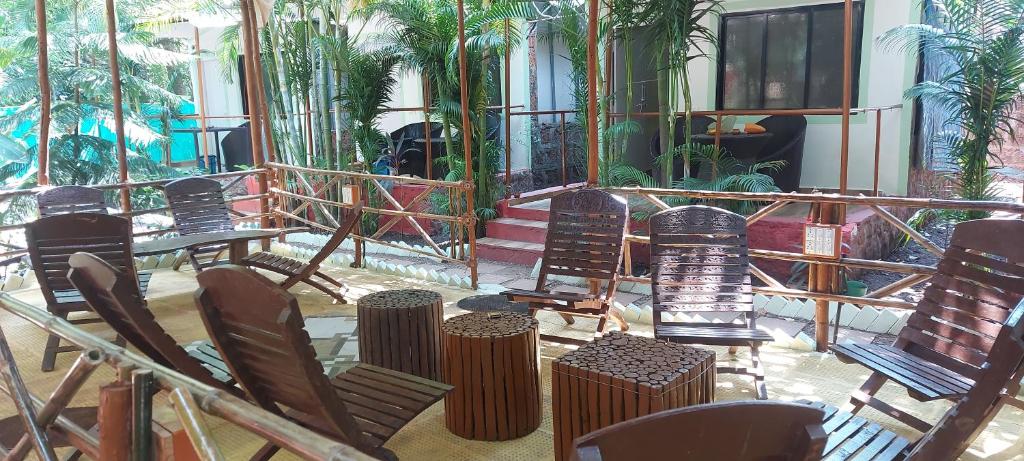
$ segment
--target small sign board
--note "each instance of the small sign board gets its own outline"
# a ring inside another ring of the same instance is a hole
[[[355,205],[356,202],[360,200],[360,191],[359,186],[355,185],[343,185],[342,188],[342,203],[346,205]]]
[[[841,226],[838,225],[805,223],[803,238],[803,254],[810,256],[815,256],[838,260],[841,258]]]

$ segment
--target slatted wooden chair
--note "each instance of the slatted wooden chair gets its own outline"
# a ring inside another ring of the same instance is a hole
[[[126,274],[93,254],[87,253],[75,253],[69,259],[70,269],[67,277],[94,311],[112,328],[138,350],[158,363],[176,370],[206,384],[241,396],[241,390],[234,386],[234,381],[222,359],[204,354],[190,353],[176,342],[161,326],[149,310],[137,288]]]
[[[358,204],[350,210],[333,235],[315,255],[307,262],[298,260],[268,252],[257,252],[242,259],[241,263],[247,267],[262,269],[281,274],[288,277],[279,284],[283,289],[289,289],[299,283],[303,282],[331,296],[339,303],[346,303],[344,296],[346,288],[342,283],[319,270],[321,265],[341,244],[351,233],[360,222],[362,205]],[[313,275],[336,287],[331,289],[313,278]]]
[[[225,201],[223,188],[219,182],[213,179],[198,177],[190,177],[172,181],[164,186],[164,191],[178,235],[182,235],[233,230],[234,225],[231,219],[229,209]],[[217,256],[228,248],[225,244],[215,246],[192,248],[187,251],[188,258],[193,268],[198,272],[217,263]],[[199,257],[211,256],[211,260],[201,262]]]
[[[616,310],[610,309],[618,283],[618,271],[621,264],[625,230],[628,223],[629,211],[625,199],[593,188],[563,193],[551,199],[545,247],[535,290],[509,290],[502,293],[512,302],[528,302],[532,315],[541,309],[557,311],[569,325],[574,323],[574,316],[598,317],[597,332],[604,332],[609,316],[624,332],[630,327]],[[553,275],[579,277],[589,280],[590,291],[586,293],[552,291],[547,288],[548,277]],[[558,336],[541,335],[544,340],[567,343],[580,343],[580,341]]]
[[[132,223],[124,218],[94,213],[74,213],[44,217],[25,225],[26,241],[32,266],[49,312],[77,324],[103,321],[93,317],[69,319],[71,313],[91,311],[86,301],[67,278],[70,255],[81,250],[93,253],[125,273],[133,285],[138,285],[143,297],[148,287],[148,280],[143,280],[136,274],[132,249]],[[76,346],[60,346],[60,336],[50,335],[43,353],[42,370],[49,371],[53,369],[57,353],[77,350]]]
[[[36,194],[37,208],[40,216],[45,217],[60,214],[89,212],[88,213],[108,214],[107,205],[103,191],[92,187],[72,185],[51,188]]]
[[[777,402],[744,401],[701,405],[659,412],[615,424],[587,434],[575,440],[574,461],[689,460],[776,460],[806,461],[821,460],[827,437],[822,425],[825,414],[823,410],[800,404]]]
[[[91,213],[108,214],[108,206],[102,190],[86,186],[72,185],[54,187],[36,194],[37,208],[40,217],[46,217],[56,215],[74,213]],[[152,272],[144,271],[137,273],[139,284],[143,289],[143,294],[150,283]]]
[[[763,367],[759,355],[759,346],[774,339],[771,335],[757,328],[750,277],[745,219],[740,215],[712,207],[695,205],[674,208],[657,213],[650,218],[652,287],[655,337],[675,342],[694,344],[750,347],[752,368],[718,366],[718,372],[744,374],[754,376],[758,399],[767,398]],[[689,314],[734,313],[740,315],[735,322],[723,323],[665,320],[663,314],[672,315],[680,312]]]
[[[296,298],[287,291],[256,272],[239,266],[225,265],[206,270],[197,275],[200,287],[195,296],[204,323],[217,349],[221,352],[233,375],[253,401],[269,411],[284,415],[307,427],[355,447],[371,455],[386,459],[395,456],[381,446],[396,432],[417,415],[442,398],[453,387],[414,376],[361,363],[329,380],[316,359]],[[277,447],[269,444],[255,454],[254,459],[267,459],[277,451]]]
[[[858,344],[835,345],[832,349],[841,361],[863,365],[873,373],[859,390],[853,393],[846,409],[857,413],[865,404],[881,411],[922,432],[928,431],[931,425],[874,397],[876,393],[887,380],[904,387],[912,398],[922,401],[961,399],[974,385],[990,353],[994,350],[996,337],[1013,309],[1024,296],[1024,247],[1018,239],[1024,234],[1024,221],[987,219],[964,222],[956,226],[949,246],[937,266],[938,272],[923,293],[923,297],[892,345]]]
[[[997,316],[1006,319],[995,324],[998,328],[990,331],[993,335],[991,347],[974,374],[968,387],[940,419],[915,440],[906,439],[862,417],[825,404],[804,402],[826,411],[825,429],[830,434],[824,455],[827,459],[945,461],[957,460],[1007,403],[1024,410],[1024,401],[1018,398],[1024,373],[1024,300]],[[940,377],[943,373],[931,368],[928,373],[935,372]]]

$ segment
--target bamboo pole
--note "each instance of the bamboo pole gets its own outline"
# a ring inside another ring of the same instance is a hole
[[[97,417],[97,422],[99,429],[99,446],[100,460],[129,460],[131,450],[132,434],[131,422],[132,388],[129,383],[114,382],[101,387],[99,393],[99,405]]]
[[[873,182],[873,196],[879,196],[879,179],[881,142],[882,114],[882,110],[876,110],[876,117],[875,136],[874,155]]]
[[[588,167],[587,184],[593,186],[598,184],[599,153],[598,146],[599,132],[598,134],[597,94],[598,90],[597,85],[597,42],[599,5],[598,0],[588,0],[587,72],[588,92],[587,96],[588,116],[587,126],[588,134]]]
[[[57,458],[54,452],[45,427],[40,427],[35,406],[22,378],[5,335],[0,328],[0,372],[26,431],[29,436],[39,457],[46,461],[55,461]]]
[[[205,94],[205,85],[204,68],[201,55],[201,45],[199,31],[198,27],[194,25],[193,30],[198,86],[199,120],[202,138],[202,144],[204,160],[204,164],[208,170],[212,166],[209,160],[209,151],[207,135],[207,130]],[[168,161],[170,164],[170,157]]]
[[[244,63],[246,75],[246,92],[250,116],[250,136],[252,144],[252,158],[254,167],[262,168],[264,164],[263,152],[260,96],[259,79],[258,75],[261,71],[256,65],[255,53],[258,53],[256,43],[258,41],[251,0],[240,0],[242,30],[244,50]],[[259,176],[259,185],[261,214],[265,215],[270,212],[266,196],[267,186],[266,176]],[[264,215],[261,219],[261,227],[265,228],[269,227],[269,218]],[[269,247],[269,239],[261,241],[264,248]]]
[[[62,411],[70,402],[98,365],[102,364],[102,354],[93,348],[82,352],[73,364],[68,372],[52,393],[49,400],[41,407],[37,415],[37,422],[40,427],[45,428],[53,424]],[[22,435],[20,439],[11,450],[6,459],[11,460],[20,460],[29,452],[31,442],[30,437],[27,433]]]
[[[37,183],[41,186],[49,185],[49,165],[48,152],[49,132],[51,116],[51,89],[48,68],[48,45],[46,11],[46,0],[35,0],[36,32],[38,47],[38,72],[37,76],[40,94],[40,123],[37,160],[38,164]]]
[[[457,0],[458,44],[458,51],[460,83],[460,98],[462,113],[462,132],[464,148],[465,174],[466,213],[475,219],[474,193],[475,185],[473,181],[472,156],[472,127],[470,119],[469,108],[467,56],[465,30],[465,9],[464,0]],[[476,220],[472,218],[466,228],[468,236],[469,252],[467,264],[470,268],[470,275],[473,289],[477,288],[476,239]],[[482,151],[479,155],[485,155]]]
[[[132,403],[132,414],[131,418],[132,436],[132,461],[150,461],[153,454],[152,431],[153,402],[152,398],[154,391],[152,371],[145,369],[137,369],[131,371]]]
[[[850,138],[850,112],[852,105],[853,42],[853,0],[844,0],[843,59],[843,81],[841,109],[842,113],[841,150],[839,190],[841,194],[846,194],[848,189],[849,144]]]
[[[511,65],[510,23],[510,19],[504,19],[504,39],[505,43],[504,58],[504,101],[505,161],[505,199],[509,198],[511,194],[511,100],[510,96],[511,90],[510,63]]]
[[[124,183],[128,181],[128,173],[123,109],[122,90],[118,56],[117,35],[117,21],[114,0],[105,0],[106,25],[108,42],[108,52],[112,85],[113,111],[115,126],[116,148],[118,162],[119,180]],[[125,187],[120,189],[121,211],[131,212],[130,193],[129,188]]]
[[[250,112],[258,114],[256,118],[260,118],[259,125],[263,132],[263,137],[267,146],[267,156],[271,162],[275,160],[275,147],[270,124],[269,107],[266,96],[262,62],[260,52],[259,29],[254,7],[250,4],[248,12],[252,42],[251,46],[255,80],[254,85],[257,91],[256,98],[258,110]],[[260,208],[262,215],[260,223],[262,228],[270,228],[270,207],[269,198],[265,196],[269,187],[268,173],[257,174],[258,192],[265,197],[260,198]],[[265,161],[262,154],[262,145],[260,155],[254,159],[254,168],[261,168]],[[270,240],[261,240],[262,250],[269,250]]]
[[[190,393],[182,388],[176,388],[170,393],[169,400],[182,425],[196,452],[201,455],[203,460],[210,461],[219,461],[225,459],[212,437],[209,429],[198,408],[198,406]]]
[[[430,120],[431,94],[431,89],[429,79],[424,71],[422,79],[423,81],[423,106],[424,126],[425,132],[424,136],[425,144],[425,178],[429,180],[433,179],[432,169],[433,170],[432,146],[433,142],[432,133],[432,128]]]

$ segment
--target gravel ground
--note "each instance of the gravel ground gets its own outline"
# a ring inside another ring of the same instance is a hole
[[[938,256],[928,251],[916,242],[911,240],[891,253],[885,260],[887,261],[934,266],[939,260]],[[945,220],[935,219],[926,225],[920,232],[943,250],[948,246],[953,229],[954,223]],[[887,285],[903,278],[903,274],[881,271],[864,271],[859,279],[867,284],[869,292]],[[916,302],[920,300],[922,291],[928,282],[923,282],[898,292],[892,296],[911,302]]]

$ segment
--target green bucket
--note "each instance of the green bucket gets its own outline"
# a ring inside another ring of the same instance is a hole
[[[867,286],[864,282],[855,280],[851,280],[846,282],[846,295],[856,297],[862,297],[866,295],[867,291]]]

